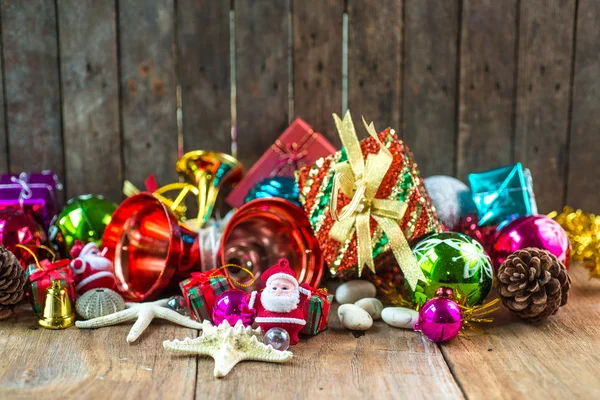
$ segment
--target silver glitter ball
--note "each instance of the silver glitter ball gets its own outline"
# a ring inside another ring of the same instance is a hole
[[[424,183],[427,191],[437,211],[439,217],[446,227],[452,230],[456,228],[462,218],[466,217],[468,213],[472,212],[476,209],[472,199],[471,191],[468,186],[458,179],[448,176],[439,175],[425,178]]]

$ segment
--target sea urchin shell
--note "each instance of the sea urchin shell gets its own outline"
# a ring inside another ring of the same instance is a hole
[[[95,318],[115,313],[124,309],[125,305],[123,298],[114,291],[106,288],[101,288],[89,290],[76,300],[76,307],[78,314],[86,320]]]

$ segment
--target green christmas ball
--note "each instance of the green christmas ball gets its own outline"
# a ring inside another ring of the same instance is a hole
[[[68,257],[71,249],[77,239],[83,243],[94,242],[101,246],[101,242],[104,231],[118,205],[105,199],[101,196],[96,196],[87,194],[69,200],[58,216],[54,219],[49,232],[50,239],[54,245],[63,257]]]
[[[413,300],[419,307],[429,300],[435,297],[436,290],[441,287],[447,287],[453,289],[455,297],[466,296],[466,304],[470,306],[481,305],[490,292],[493,284],[493,270],[491,260],[479,242],[462,233],[446,232],[429,236],[418,242],[413,251],[418,263],[426,278],[426,284],[420,282],[413,295]]]

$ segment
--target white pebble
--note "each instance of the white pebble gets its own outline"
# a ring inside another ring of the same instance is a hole
[[[400,328],[413,329],[415,324],[418,320],[418,312],[414,310],[406,308],[400,307],[388,307],[384,308],[381,314],[382,319],[389,325]]]
[[[375,298],[364,298],[357,301],[355,305],[363,309],[369,313],[373,319],[373,320],[377,320],[381,318],[381,313],[383,309],[383,305],[381,301]]]
[[[336,301],[340,304],[352,304],[361,299],[375,297],[376,293],[376,286],[370,282],[363,280],[354,280],[342,284],[337,289],[335,295]]]
[[[343,304],[338,309],[338,316],[343,326],[347,329],[352,330],[363,331],[369,329],[373,324],[373,320],[371,316],[368,312],[357,306],[353,304]]]

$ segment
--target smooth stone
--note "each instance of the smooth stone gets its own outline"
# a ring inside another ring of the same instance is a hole
[[[391,326],[408,329],[413,329],[418,320],[418,312],[414,310],[408,308],[400,307],[387,307],[381,312],[381,316],[384,322]]]
[[[383,309],[383,305],[381,301],[375,298],[364,298],[357,301],[355,305],[363,309],[369,313],[373,319],[373,320],[377,320],[381,318],[381,313]]]
[[[343,326],[347,329],[357,331],[364,331],[370,328],[373,324],[373,320],[371,316],[368,312],[361,308],[353,304],[343,304],[338,309],[338,316]]]
[[[354,280],[341,284],[335,292],[336,301],[340,304],[352,304],[361,299],[375,297],[377,291],[375,285],[370,282],[363,280]]]

